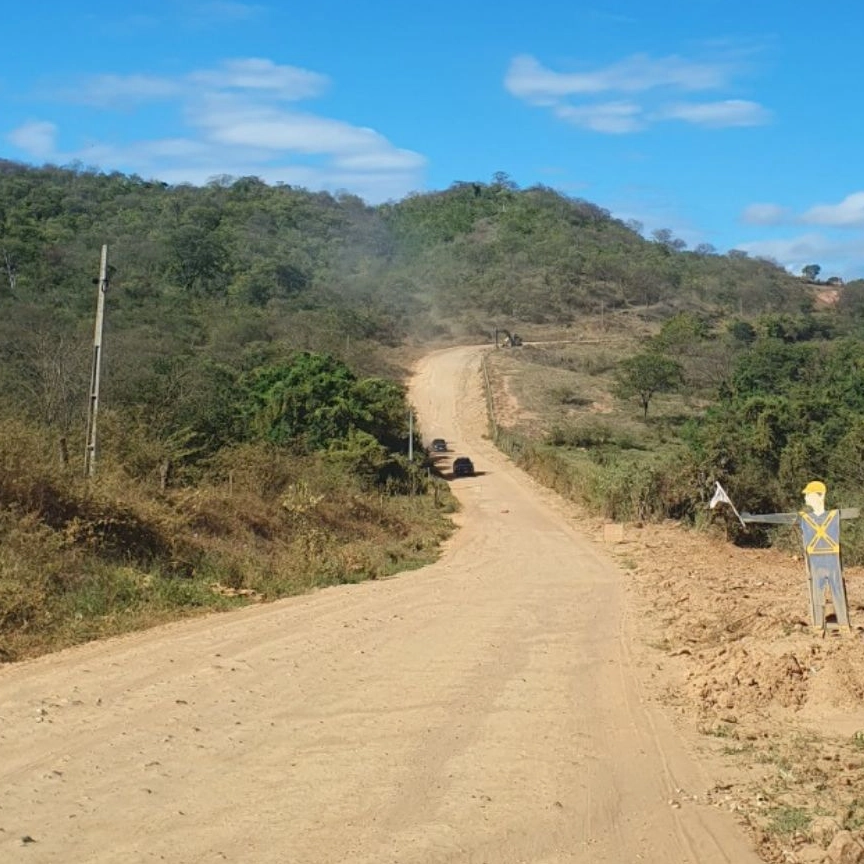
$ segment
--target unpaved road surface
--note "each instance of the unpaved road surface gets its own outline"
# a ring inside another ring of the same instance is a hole
[[[41,862],[273,862],[278,864],[476,862],[480,864],[592,862],[679,864],[747,863],[759,860],[730,813],[691,799],[710,783],[645,687],[646,670],[622,572],[602,547],[579,531],[564,504],[528,480],[486,441],[478,349],[462,348],[434,353],[419,365],[412,392],[426,437],[445,436],[455,451],[472,457],[481,476],[456,481],[462,526],[437,564],[390,580],[352,585],[83,647],[0,670],[0,862]]]

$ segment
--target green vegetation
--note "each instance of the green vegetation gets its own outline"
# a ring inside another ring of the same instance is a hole
[[[249,178],[218,177],[199,189],[77,167],[35,169],[0,160],[0,655],[13,657],[201,608],[308,589],[316,584],[381,575],[432,556],[452,505],[441,487],[406,461],[408,408],[402,383],[406,362],[426,341],[488,340],[495,327],[595,337],[592,346],[544,345],[497,353],[492,374],[521,379],[520,401],[541,400],[555,407],[536,429],[496,428],[498,442],[544,480],[614,518],[705,518],[705,497],[716,478],[751,509],[785,509],[796,503],[802,477],[819,476],[845,507],[856,505],[864,477],[863,282],[844,286],[835,310],[812,312],[818,267],[796,278],[772,262],[685,244],[664,229],[648,238],[595,205],[540,186],[520,190],[504,174],[372,207],[352,195],[319,193]],[[85,484],[81,476],[98,259],[102,243],[110,247],[97,478]],[[852,532],[846,548],[861,557],[864,544]]]
[[[801,504],[801,487],[810,479],[823,479],[836,506],[851,507],[864,505],[864,446],[864,344],[859,313],[842,317],[833,313],[763,314],[749,321],[710,317],[705,313],[677,312],[647,336],[632,340],[629,347],[607,343],[606,352],[618,351],[611,368],[606,361],[593,368],[588,359],[599,350],[593,340],[567,345],[533,346],[517,355],[492,356],[492,377],[507,377],[546,432],[542,438],[526,426],[495,430],[500,445],[545,482],[609,518],[619,520],[682,519],[698,526],[711,519],[726,520],[728,535],[740,542],[793,544],[789,530],[743,529],[723,511],[711,514],[706,505],[715,480],[721,481],[739,507],[756,513],[796,510]],[[844,523],[844,551],[848,563],[864,561],[864,529],[855,521]],[[555,392],[568,397],[538,400],[551,365],[556,369]],[[638,396],[642,421],[635,416],[628,398]],[[851,285],[849,297],[854,299],[859,286]]]
[[[805,808],[786,806],[781,806],[769,811],[769,831],[786,836],[791,836],[798,832],[806,832],[812,822],[812,816]]]
[[[651,399],[658,393],[674,391],[681,380],[681,367],[678,362],[654,350],[631,356],[621,361],[619,367],[617,394],[622,398],[627,399],[636,395],[643,410],[643,416],[646,420]]]

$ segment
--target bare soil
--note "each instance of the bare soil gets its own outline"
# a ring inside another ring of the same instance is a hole
[[[742,815],[763,859],[770,862],[823,861],[823,851],[842,828],[860,838],[864,819],[864,570],[847,567],[846,580],[852,630],[831,625],[825,635],[810,626],[807,585],[802,558],[771,550],[737,548],[724,540],[668,524],[624,527],[624,540],[615,544],[615,555],[629,569],[634,602],[642,608],[645,639],[655,648],[657,697],[679,713],[680,723],[704,736],[701,749],[711,764],[722,765],[721,778],[708,793],[711,801]]]
[[[151,630],[0,668],[0,860],[4,862],[257,862],[277,864],[479,862],[657,862],[746,864],[783,855],[821,854],[836,828],[825,813],[817,842],[798,810],[812,811],[817,791],[831,807],[852,796],[864,758],[853,737],[860,724],[861,637],[817,639],[806,627],[800,564],[680,532],[672,526],[625,527],[621,542],[603,543],[604,527],[519,472],[485,437],[486,421],[477,347],[436,352],[419,363],[411,390],[426,436],[447,438],[454,456],[471,455],[479,476],[454,481],[461,526],[436,564],[398,577],[352,585]],[[850,574],[853,615],[861,619],[857,574]],[[785,799],[779,778],[803,797]]]
[[[677,715],[677,726],[685,737],[695,731],[702,737],[695,747],[717,782],[706,792],[707,800],[740,816],[763,860],[774,862],[838,860],[836,849],[826,858],[831,839],[845,829],[860,841],[864,827],[864,568],[845,568],[852,631],[831,626],[825,635],[810,627],[808,595],[803,557],[772,550],[738,548],[723,538],[722,520],[709,532],[693,532],[676,524],[609,526],[584,514],[576,519],[585,533],[603,541],[628,574],[627,591],[639,619],[639,637],[651,662],[652,695]],[[537,381],[522,381],[525,365],[497,351],[492,385],[498,422],[527,434],[543,435],[544,427],[536,423]],[[581,392],[590,392],[592,379],[583,375],[578,379]],[[542,384],[554,382],[554,369]]]

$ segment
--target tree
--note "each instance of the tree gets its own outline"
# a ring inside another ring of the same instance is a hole
[[[188,294],[200,293],[213,294],[218,292],[218,279],[224,272],[228,259],[227,252],[221,244],[215,232],[194,224],[185,224],[175,229],[168,241],[166,253],[166,272]]]
[[[698,255],[702,256],[715,255],[717,252],[716,247],[709,243],[700,243],[695,247],[694,252]]]
[[[806,280],[810,282],[814,282],[816,281],[821,270],[820,264],[808,264],[802,268],[802,273]]]
[[[17,282],[17,263],[13,254],[5,246],[2,250],[2,265],[7,277],[10,291],[14,296]]]
[[[652,341],[657,350],[664,353],[671,353],[679,356],[691,354],[698,352],[698,345],[709,337],[709,328],[706,322],[694,314],[687,312],[679,312],[664,323],[659,334]]]
[[[518,190],[518,185],[514,182],[508,173],[503,171],[497,171],[493,174],[492,181],[492,185],[498,187],[512,191]]]
[[[737,341],[745,345],[750,345],[756,340],[757,336],[756,330],[749,322],[741,320],[736,320],[728,323],[727,328],[730,335]]]
[[[655,242],[661,245],[661,246],[670,247],[674,238],[672,231],[667,228],[660,228],[651,232],[651,235]]]
[[[241,400],[241,411],[248,419],[249,436],[253,439],[262,438],[280,445],[290,445],[311,451],[332,448],[335,442],[344,442],[353,432],[363,432],[385,447],[395,451],[400,449],[405,439],[405,428],[408,409],[403,389],[397,383],[373,378],[358,379],[348,366],[331,356],[299,351],[282,364],[256,368],[249,374]]]
[[[647,351],[621,361],[618,368],[616,394],[621,398],[629,399],[634,395],[638,397],[643,410],[643,418],[647,418],[649,404],[654,395],[659,392],[670,392],[676,390],[681,382],[683,372],[679,363],[654,351]]]
[[[3,392],[5,409],[23,412],[66,435],[80,416],[82,406],[86,404],[87,364],[91,357],[86,332],[80,327],[76,327],[72,316],[50,307],[17,305],[15,317],[6,318],[0,326],[0,388]]]

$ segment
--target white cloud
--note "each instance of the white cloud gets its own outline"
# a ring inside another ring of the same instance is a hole
[[[775,259],[784,265],[794,267],[797,262],[811,262],[816,258],[836,251],[838,244],[823,235],[812,233],[790,238],[779,238],[755,241],[736,244],[736,248],[755,256],[767,257]]]
[[[809,264],[819,264],[822,268],[821,277],[839,276],[845,279],[859,278],[864,266],[864,235],[848,236],[841,239],[823,234],[810,232],[795,237],[771,239],[740,243],[735,246],[755,256],[773,258],[792,273],[799,275],[803,267]]]
[[[734,76],[746,67],[728,51],[723,58],[712,61],[691,60],[675,55],[653,58],[646,54],[637,54],[610,65],[582,72],[559,72],[545,66],[533,56],[524,54],[513,58],[505,75],[504,86],[510,94],[532,105],[549,108],[562,120],[593,131],[618,134],[637,131],[659,121],[678,120],[709,127],[748,126],[763,124],[770,120],[770,112],[756,102],[731,98],[707,102],[668,102],[670,94],[724,89],[729,87]],[[598,104],[589,100],[604,94],[623,94],[627,100],[607,100]]]
[[[664,106],[659,113],[663,119],[677,119],[700,125],[715,127],[750,126],[763,125],[770,121],[770,112],[757,103],[745,100],[728,99],[720,101],[697,103],[680,103]]]
[[[225,61],[219,69],[198,71],[191,74],[188,79],[194,84],[218,90],[225,89],[243,90],[268,94],[287,100],[299,100],[313,98],[322,94],[330,84],[327,76],[297,67],[275,64],[271,60],[259,58],[248,58]]]
[[[365,152],[388,147],[386,140],[373,130],[354,126],[333,119],[270,109],[254,110],[211,112],[197,116],[195,123],[205,129],[210,140],[225,144],[251,146],[278,151],[285,150],[304,154]]]
[[[190,112],[190,123],[202,129],[207,140],[220,145],[252,148],[264,151],[297,153],[307,155],[324,154],[334,157],[334,167],[356,171],[419,171],[425,166],[425,159],[419,153],[394,147],[384,136],[372,129],[310,114],[290,111],[260,104],[251,104],[228,94],[220,94],[207,99]]]
[[[817,263],[822,267],[822,277],[839,276],[847,280],[860,278],[864,268],[864,208],[864,191],[847,195],[839,204],[814,206],[802,213],[797,213],[788,208],[772,203],[753,203],[742,212],[742,221],[751,225],[770,226],[811,224],[823,226],[823,231],[809,231],[790,237],[782,237],[737,243],[737,247],[756,256],[774,259],[791,272],[798,276],[805,265]]]
[[[399,197],[420,187],[425,158],[416,152],[396,146],[377,130],[317,114],[285,108],[285,101],[295,102],[321,95],[330,83],[327,75],[261,58],[240,58],[174,78],[139,75],[122,76],[104,75],[83,80],[73,91],[66,89],[54,95],[64,101],[95,106],[110,112],[146,100],[165,102],[164,118],[181,117],[177,133],[156,138],[127,141],[91,141],[65,153],[56,151],[56,128],[50,123],[30,123],[8,135],[9,141],[35,159],[65,164],[76,160],[108,170],[122,170],[171,182],[201,183],[216,175],[258,176],[264,179],[333,190],[344,188],[373,202]]]
[[[23,151],[33,158],[39,160],[50,159],[56,148],[57,127],[53,123],[45,121],[31,121],[11,131],[6,137],[9,143]]]
[[[837,204],[824,204],[814,205],[802,213],[796,214],[791,209],[772,203],[754,203],[745,208],[742,214],[742,220],[749,224],[768,225],[789,224],[793,223],[819,225],[834,228],[853,228],[864,227],[864,192],[855,192],[848,195]]]
[[[725,85],[731,70],[723,63],[712,64],[688,61],[676,56],[653,59],[646,54],[637,54],[610,66],[586,73],[560,73],[547,68],[531,55],[519,55],[512,60],[505,79],[505,86],[513,95],[535,104],[547,104],[564,96],[615,92],[636,93],[662,87],[669,87],[686,91],[694,91],[719,88]]]
[[[848,227],[864,226],[864,192],[856,192],[849,195],[838,204],[828,205],[824,204],[815,206],[806,211],[801,217],[802,222],[829,226]]]
[[[234,91],[291,101],[313,98],[322,95],[329,85],[329,78],[325,75],[293,66],[275,64],[270,59],[256,58],[244,58],[224,61],[218,68],[198,70],[177,79],[137,74],[125,76],[113,75],[98,75],[83,79],[72,88],[61,89],[56,95],[65,101],[99,107],[129,107],[130,103],[153,101],[165,101],[180,97],[191,99],[211,92]]]
[[[641,116],[642,112],[639,106],[630,102],[612,102],[577,107],[568,105],[557,106],[554,111],[557,116],[571,124],[599,132],[621,134],[636,131],[644,126]]]
[[[790,211],[786,208],[770,203],[754,203],[745,208],[742,214],[742,219],[745,223],[757,225],[777,225],[790,221],[791,217]]]

